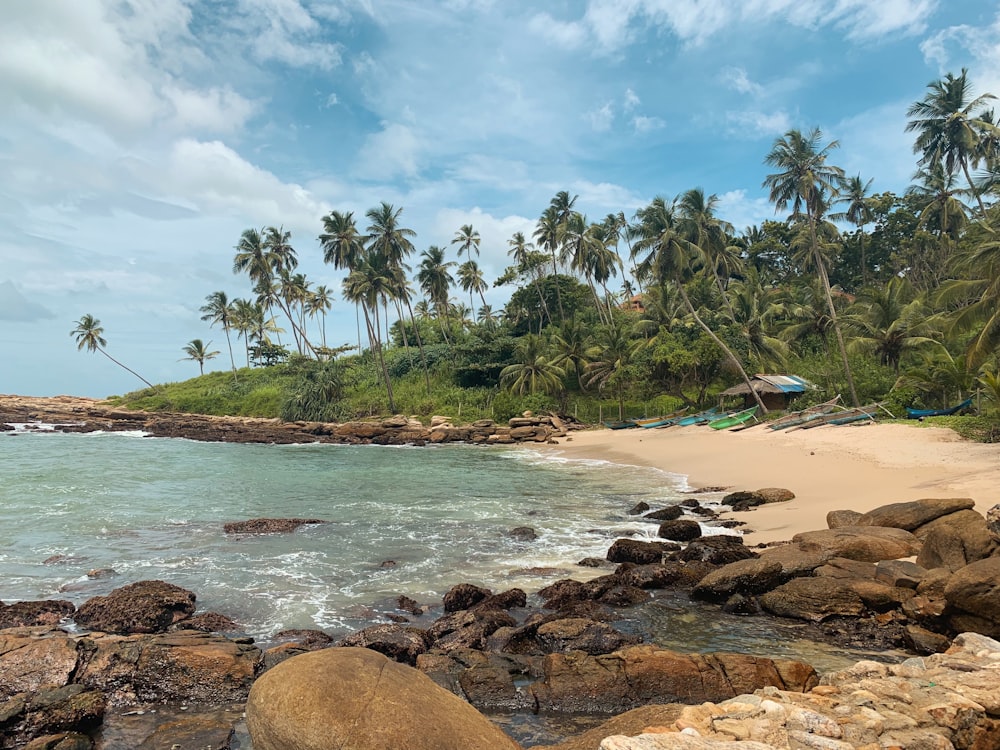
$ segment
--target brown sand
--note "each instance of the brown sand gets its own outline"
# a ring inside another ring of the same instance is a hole
[[[738,491],[781,486],[795,493],[796,499],[733,515],[747,524],[744,530],[748,544],[787,540],[802,531],[826,528],[826,515],[830,510],[847,509],[863,512],[885,504],[922,498],[971,497],[981,513],[1000,502],[1000,444],[981,444],[965,441],[950,429],[896,423],[834,426],[779,432],[760,426],[738,432],[716,431],[703,426],[620,430],[599,429],[572,433],[554,450],[567,457],[603,459],[620,464],[650,466],[686,476],[693,487],[724,486]]]

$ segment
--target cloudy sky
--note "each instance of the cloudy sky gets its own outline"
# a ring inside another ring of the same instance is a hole
[[[915,167],[904,111],[939,76],[968,67],[977,93],[1000,92],[1000,16],[995,3],[967,0],[437,0],[4,0],[0,47],[0,393],[106,395],[134,390],[142,383],[97,354],[79,353],[69,333],[83,313],[101,319],[110,353],[156,383],[197,375],[197,364],[181,360],[183,344],[198,337],[225,351],[224,335],[200,320],[199,308],[212,291],[250,297],[248,281],[231,273],[234,248],[244,228],[283,224],[299,254],[301,272],[338,292],[327,326],[330,346],[354,340],[354,308],[339,300],[341,275],[321,262],[320,217],[334,209],[362,214],[383,200],[403,208],[403,223],[417,231],[416,249],[448,244],[461,224],[471,223],[483,237],[480,263],[491,282],[506,266],[507,241],[515,230],[530,232],[549,199],[560,189],[579,196],[577,207],[593,220],[698,186],[721,197],[721,215],[740,228],[775,216],[760,185],[768,170],[761,161],[775,139],[789,129],[819,127],[842,145],[832,159],[849,173],[874,179],[873,190],[904,190]],[[487,301],[502,307],[510,290],[491,289]]]

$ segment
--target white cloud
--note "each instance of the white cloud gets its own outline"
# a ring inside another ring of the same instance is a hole
[[[756,137],[781,134],[789,130],[791,126],[791,121],[787,113],[783,111],[769,112],[749,111],[732,111],[726,113],[726,118],[729,124],[731,133],[745,137]]]
[[[397,176],[416,177],[419,171],[419,161],[423,148],[415,132],[411,127],[398,123],[383,122],[381,131],[369,135],[359,152],[354,171],[364,181],[388,181]]]
[[[541,13],[532,17],[528,24],[528,30],[558,46],[568,50],[575,50],[584,44],[587,36],[587,30],[583,24],[576,22],[565,22],[557,20],[547,13]]]
[[[761,93],[762,87],[758,84],[750,80],[745,69],[737,67],[728,67],[723,69],[721,76],[723,83],[739,93],[757,95]]]
[[[325,108],[331,108],[335,106],[339,103],[339,99],[336,93],[330,93],[327,98],[324,105]]]
[[[638,115],[633,118],[632,123],[636,133],[645,133],[661,129],[666,125],[665,121],[659,117]]]
[[[641,102],[639,96],[629,87],[624,94],[624,108],[627,113],[635,109]]]
[[[723,217],[732,224],[738,233],[748,226],[758,225],[767,220],[772,220],[776,218],[774,207],[765,197],[748,198],[746,189],[738,189],[725,192],[718,196],[718,215]]]
[[[170,84],[163,87],[163,95],[170,103],[175,111],[174,120],[177,126],[186,131],[192,129],[199,131],[206,130],[210,132],[234,132],[242,129],[247,121],[257,110],[257,105],[241,96],[228,87],[221,88],[215,87],[201,91]]]
[[[941,73],[954,72],[954,68],[964,65],[969,66],[976,93],[989,92],[1000,95],[1000,12],[991,25],[980,27],[973,27],[965,24],[948,27],[933,34],[920,45],[920,49],[927,61],[936,65]]]
[[[600,132],[606,132],[610,129],[614,119],[614,114],[611,102],[607,102],[602,106],[595,110],[585,113],[584,117],[590,124],[593,130]]]

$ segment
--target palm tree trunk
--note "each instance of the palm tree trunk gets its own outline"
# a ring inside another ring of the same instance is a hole
[[[230,354],[232,367],[234,378],[234,383],[238,381],[237,374],[229,330],[229,326],[224,324],[224,330],[227,340],[228,349]]]
[[[559,281],[556,255],[554,247],[551,247],[551,252],[553,272],[553,278],[556,290],[557,301],[560,317],[560,325],[562,325],[565,318],[563,308],[561,301],[561,294]]]
[[[694,318],[696,322],[736,365],[744,382],[753,396],[763,416],[769,412],[761,398],[759,393],[753,388],[749,378],[741,362],[729,348],[700,317],[692,304],[680,279],[675,279],[675,283],[678,287],[683,300],[689,312]]]
[[[117,360],[106,351],[98,346],[98,350],[114,363],[125,370],[134,375],[149,387],[155,390],[159,390],[155,386],[133,370]]]
[[[968,169],[968,166],[964,158],[961,163],[965,175],[969,184],[971,192],[975,196],[980,211],[980,215],[985,223],[986,218],[986,210],[981,198],[980,193],[976,188]]]
[[[425,382],[428,395],[430,395],[431,387],[429,376],[429,371],[422,342],[422,338],[408,296],[406,302],[408,313],[412,324],[417,342],[425,377]]]

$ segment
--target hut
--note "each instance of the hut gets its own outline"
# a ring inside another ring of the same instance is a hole
[[[750,380],[750,384],[760,396],[761,400],[769,411],[787,409],[792,400],[805,391],[816,389],[815,385],[798,376],[792,375],[772,375],[756,374]],[[750,406],[757,403],[746,384],[742,382],[720,393],[720,398],[743,396],[745,405]]]

